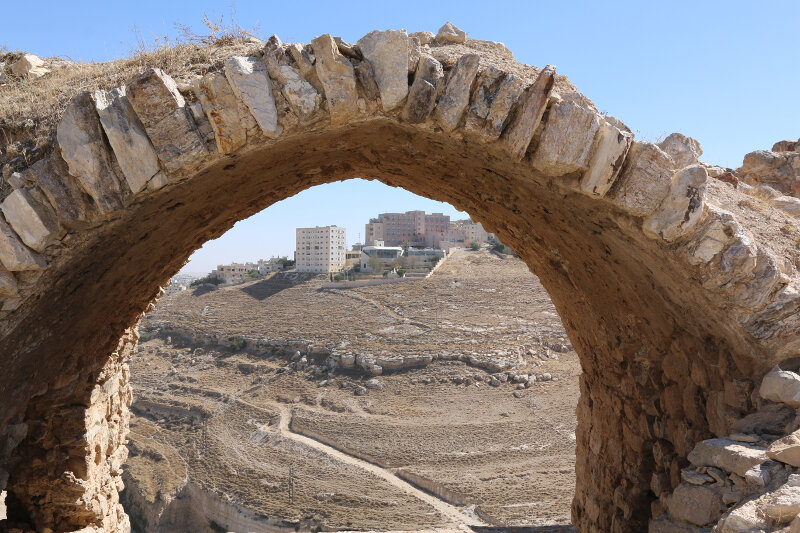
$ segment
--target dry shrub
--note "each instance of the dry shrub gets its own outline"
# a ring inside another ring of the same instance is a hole
[[[165,37],[147,40],[134,28],[136,43],[128,57],[103,63],[80,63],[58,58],[47,58],[47,66],[52,71],[34,81],[10,76],[9,65],[20,53],[0,53],[0,64],[5,63],[6,83],[0,86],[0,167],[18,157],[26,159],[50,145],[58,122],[72,97],[83,91],[102,89],[108,90],[123,85],[132,77],[150,67],[157,67],[179,80],[218,69],[222,60],[234,54],[254,53],[253,31],[243,29],[235,23],[223,25],[221,17],[217,22],[204,15],[203,23],[210,30],[208,35],[195,35],[185,26],[176,24],[182,36],[174,41]],[[16,161],[16,168],[27,161]]]

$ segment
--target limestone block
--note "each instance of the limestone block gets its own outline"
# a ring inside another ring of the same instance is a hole
[[[745,182],[752,185],[760,183],[770,185],[784,195],[792,195],[797,196],[800,192],[800,154],[789,152],[775,152],[763,150],[758,150],[745,155],[742,166],[737,170],[737,174]]]
[[[450,22],[446,22],[439,30],[435,38],[438,43],[462,43],[466,42],[466,33],[458,28]]]
[[[409,40],[405,30],[390,30],[382,31],[376,30],[367,34],[358,41],[358,45],[364,57],[371,63],[379,90],[384,111],[389,111],[399,106],[408,94],[408,58]]]
[[[373,67],[369,60],[363,59],[354,67],[354,71],[367,99],[373,102],[377,102],[380,96],[380,91],[377,84]]]
[[[767,530],[768,526],[767,521],[763,518],[758,507],[758,502],[751,500],[738,507],[734,508],[730,513],[721,520],[718,527],[721,533],[747,533]]]
[[[185,100],[178,90],[173,79],[159,69],[151,68],[131,81],[126,87],[126,95],[145,129],[156,151],[158,158],[167,171],[191,170],[200,164],[208,153],[204,141],[188,111]]]
[[[524,157],[532,138],[538,127],[547,106],[555,80],[555,66],[549,65],[539,73],[535,83],[527,89],[521,109],[517,113],[515,118],[508,126],[503,134],[503,141],[508,152],[519,161]],[[552,130],[550,139],[556,133]]]
[[[712,466],[743,476],[750,468],[767,460],[766,450],[751,444],[738,442],[725,438],[717,438],[702,441],[696,444],[694,448],[687,456],[688,460],[695,466]]]
[[[609,195],[617,205],[636,216],[645,216],[651,214],[661,203],[668,193],[671,183],[670,179],[674,172],[674,164],[671,158],[653,143],[634,141],[627,156],[627,163],[621,175],[617,180],[617,186]]]
[[[160,170],[158,158],[143,126],[126,96],[125,87],[120,87],[110,91],[99,90],[94,92],[94,101],[100,121],[131,191],[135,194],[143,190],[150,178]]]
[[[214,133],[219,153],[226,154],[233,152],[245,145],[247,138],[247,131],[245,122],[239,111],[238,100],[225,75],[218,72],[212,72],[197,81],[195,92],[208,119]]]
[[[584,171],[588,165],[594,138],[599,128],[602,118],[594,111],[570,102],[560,102],[552,104],[540,141],[532,158],[532,166],[543,174],[554,177],[575,172]]]
[[[277,37],[273,36],[267,42],[264,49],[264,59],[270,77],[281,85],[281,92],[297,115],[301,117],[306,117],[312,114],[318,109],[321,99],[316,89],[307,81],[303,77],[300,71],[289,65],[283,46]]]
[[[701,486],[681,483],[669,498],[668,506],[670,515],[674,518],[700,526],[708,524],[719,519],[726,508],[722,501],[720,487]]]
[[[236,96],[245,103],[264,134],[269,138],[276,138],[280,133],[278,123],[277,109],[273,95],[270,81],[267,74],[266,66],[260,59],[252,57],[233,56],[224,61],[224,72]]]
[[[433,110],[436,102],[436,96],[439,84],[444,75],[442,65],[431,56],[426,54],[419,59],[414,78],[403,113],[403,119],[411,123],[421,123],[425,121]]]
[[[685,167],[674,174],[671,179],[669,192],[657,210],[644,220],[643,231],[650,237],[656,239],[660,238],[667,242],[671,242],[684,235],[695,227],[702,216],[705,199],[706,183],[708,176],[705,168],[697,164]]]
[[[45,62],[39,57],[33,54],[28,53],[24,53],[20,58],[11,65],[11,71],[14,75],[27,78],[35,79],[51,71],[44,66]]]
[[[65,227],[71,229],[77,228],[92,217],[93,209],[86,197],[84,191],[76,178],[70,175],[66,163],[57,151],[48,156],[39,160],[23,172],[26,181],[37,186],[43,192],[53,209],[58,220]]]
[[[776,365],[771,371],[764,376],[759,391],[762,398],[772,401],[786,404],[792,407],[796,408],[800,407],[800,375],[794,372],[782,370]]]
[[[2,203],[0,207],[7,222],[16,232],[25,244],[36,251],[42,251],[54,240],[58,237],[59,227],[55,217],[50,208],[36,201],[26,189],[15,189]]]
[[[581,179],[580,188],[586,194],[596,196],[605,196],[615,182],[621,170],[626,157],[633,141],[633,134],[620,129],[607,120],[602,120],[595,141],[594,151],[588,165],[588,169]]]
[[[109,212],[119,209],[123,204],[125,193],[112,166],[111,154],[105,142],[103,131],[90,93],[85,92],[72,99],[57,127],[57,138],[62,156],[69,168],[69,173],[76,177],[85,191],[93,198],[99,210]]]
[[[322,83],[317,75],[316,70],[308,50],[310,46],[305,47],[298,43],[292,43],[287,45],[285,51],[294,62],[300,73],[307,82],[311,84],[318,93],[323,94],[324,90]]]
[[[418,32],[414,32],[408,35],[410,36],[408,37],[417,39],[422,46],[429,45],[435,39],[435,35],[431,32],[427,31],[420,31]]]
[[[42,256],[32,251],[24,245],[11,227],[0,217],[0,261],[5,268],[11,271],[40,270],[46,266],[46,263]]]
[[[498,139],[501,135],[508,119],[512,108],[520,98],[525,88],[525,83],[523,79],[516,75],[511,73],[506,73],[500,82],[492,98],[491,106],[485,120],[481,134],[483,138],[489,141]]]
[[[419,60],[423,52],[421,44],[418,38],[409,36],[408,38],[407,69],[409,75],[414,73]]]
[[[796,467],[800,466],[800,430],[785,436],[773,442],[767,449],[767,455],[773,459]]]
[[[800,218],[800,198],[789,196],[779,196],[771,200],[771,204],[778,209],[794,217]]]
[[[472,84],[477,74],[481,56],[474,54],[465,54],[459,58],[451,72],[443,93],[437,102],[435,114],[443,129],[448,132],[454,130],[458,125],[462,116],[468,105]]]
[[[16,280],[12,272],[0,265],[0,298],[4,299],[15,298],[18,294],[18,288]]]
[[[316,60],[315,65],[316,73],[323,87],[331,118],[332,124],[342,124],[358,114],[358,94],[356,88],[355,74],[352,64],[339,52],[335,42],[328,33],[313,39],[312,44]]]
[[[671,134],[657,145],[674,160],[676,170],[691,165],[697,164],[699,158],[703,152],[701,147],[699,141],[676,132]]]
[[[783,404],[769,404],[757,412],[748,415],[734,422],[731,427],[732,431],[740,433],[749,433],[783,435],[786,431],[787,426],[795,419],[795,410]]]
[[[800,512],[800,487],[794,486],[787,483],[779,488],[768,496],[763,503],[761,507],[765,515],[779,524],[787,524],[796,518]]]
[[[475,88],[472,93],[469,106],[466,112],[464,129],[471,132],[477,133],[481,131],[491,108],[492,100],[498,84],[503,77],[503,71],[493,66],[489,66],[481,71],[478,76]]]

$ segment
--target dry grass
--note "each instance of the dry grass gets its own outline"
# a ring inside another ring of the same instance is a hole
[[[258,45],[247,40],[254,36],[254,31],[243,29],[235,23],[224,25],[221,19],[213,20],[206,16],[203,21],[209,33],[205,35],[194,34],[187,26],[175,24],[181,35],[175,42],[163,37],[146,42],[135,28],[136,44],[128,57],[108,62],[96,63],[71,62],[61,58],[48,58],[45,65],[52,71],[39,79],[31,80],[10,76],[10,65],[21,53],[0,51],[0,69],[7,76],[6,83],[0,86],[0,167],[11,161],[14,167],[26,166],[51,144],[58,121],[63,114],[71,98],[82,91],[113,88],[123,85],[132,77],[150,67],[158,67],[179,80],[220,68],[221,60],[234,54],[253,53]]]

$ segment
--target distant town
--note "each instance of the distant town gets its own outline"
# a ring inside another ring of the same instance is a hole
[[[299,273],[328,274],[331,281],[356,280],[382,278],[418,278],[427,276],[438,262],[455,250],[468,248],[477,249],[489,242],[502,252],[505,247],[479,223],[469,219],[452,221],[448,215],[418,211],[410,211],[403,213],[382,213],[365,224],[365,242],[355,244],[347,250],[345,228],[334,225],[296,229],[296,244],[293,260],[286,256],[241,263],[221,264],[206,276],[200,277],[183,274],[175,277],[169,290],[179,290],[203,284],[230,285],[262,278],[272,273],[292,270]]]

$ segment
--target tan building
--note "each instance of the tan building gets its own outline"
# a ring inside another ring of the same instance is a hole
[[[489,241],[489,234],[486,232],[481,223],[467,219],[465,220],[454,221],[452,224],[465,232],[465,236],[466,246],[469,246],[472,242],[485,243]]]
[[[346,258],[346,233],[344,228],[333,225],[324,227],[304,228],[296,228],[296,250],[295,255],[297,272],[317,272],[321,273],[338,272],[344,267]]]
[[[234,263],[227,265],[218,265],[217,269],[211,273],[224,282],[226,284],[240,283],[244,280],[247,273],[251,268],[252,264],[247,264]]]
[[[440,213],[427,214],[423,211],[410,211],[403,213],[384,213],[373,219],[365,226],[365,245],[376,246],[378,241],[383,241],[386,246],[401,246],[406,245],[418,247],[429,246],[435,246],[443,235],[447,232],[450,222],[450,217]]]

